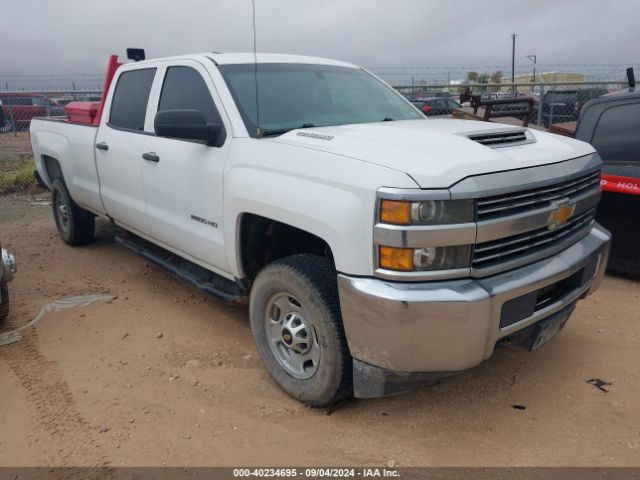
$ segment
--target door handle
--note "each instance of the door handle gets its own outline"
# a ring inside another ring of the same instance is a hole
[[[142,158],[148,161],[157,162],[155,163],[159,162],[160,158],[155,152],[148,152],[142,154]]]
[[[108,144],[107,144],[104,142],[100,142],[95,145],[96,148],[100,150],[106,151],[109,149]]]

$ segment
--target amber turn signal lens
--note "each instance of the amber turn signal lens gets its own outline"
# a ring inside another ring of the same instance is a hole
[[[413,254],[414,250],[409,248],[398,248],[383,246],[379,246],[379,266],[384,269],[400,271],[409,271],[413,270]]]
[[[410,225],[410,202],[387,200],[381,200],[380,221],[384,223],[403,225]]]

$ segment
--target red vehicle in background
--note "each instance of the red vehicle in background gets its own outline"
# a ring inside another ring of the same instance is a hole
[[[0,92],[0,102],[4,118],[4,126],[0,125],[3,131],[24,130],[28,129],[32,118],[46,116],[56,116],[65,115],[63,106],[42,94],[23,92]]]

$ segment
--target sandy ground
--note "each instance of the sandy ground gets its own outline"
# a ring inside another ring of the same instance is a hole
[[[561,335],[535,353],[504,348],[479,367],[436,386],[394,398],[353,401],[331,413],[302,406],[281,392],[261,366],[252,342],[246,307],[224,305],[113,243],[110,226],[100,221],[97,241],[88,247],[70,248],[59,240],[47,206],[36,204],[43,199],[1,197],[0,202],[0,239],[17,257],[20,271],[10,286],[12,301],[9,328],[25,324],[48,302],[71,295],[104,292],[118,296],[115,300],[48,315],[18,343],[0,348],[0,465],[147,465],[224,465],[229,466],[386,465],[390,462],[398,466],[640,465],[640,282],[608,276],[599,292],[581,304]],[[612,383],[607,394],[585,382],[594,376]]]

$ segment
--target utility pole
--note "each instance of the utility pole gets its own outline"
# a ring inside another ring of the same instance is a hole
[[[536,68],[537,56],[535,55],[527,55],[526,57],[531,61],[533,62],[533,74],[532,83],[535,83],[536,79]]]
[[[512,42],[512,72],[511,76],[512,88],[515,92],[515,52],[516,36],[517,36],[515,33],[511,34]]]

